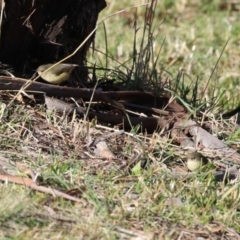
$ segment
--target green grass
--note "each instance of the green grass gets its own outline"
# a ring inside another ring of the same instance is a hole
[[[213,175],[214,166],[210,164],[203,172],[198,172],[189,177],[179,174],[178,168],[187,170],[183,160],[172,155],[176,149],[171,144],[169,139],[162,138],[158,134],[148,137],[135,134],[125,134],[107,140],[108,146],[117,158],[112,160],[90,157],[94,155],[93,149],[87,145],[89,131],[87,125],[73,116],[68,118],[52,113],[46,112],[42,107],[34,108],[17,103],[9,109],[2,103],[0,107],[0,154],[27,169],[39,174],[38,180],[39,184],[70,193],[82,200],[78,204],[11,183],[2,183],[0,198],[0,239],[133,239],[137,237],[143,239],[193,239],[197,237],[217,239],[235,239],[240,230],[239,202],[240,194],[240,183],[217,182]],[[100,25],[96,35],[95,44],[96,51],[93,56],[89,54],[89,64],[96,62],[98,67],[116,69],[115,74],[100,70],[98,77],[109,74],[109,78],[114,77],[120,82],[122,77],[129,83],[124,86],[130,89],[138,89],[138,84],[154,91],[160,89],[168,77],[171,81],[166,87],[187,102],[193,111],[202,105],[207,109],[212,107],[211,112],[222,112],[239,104],[239,40],[240,18],[239,11],[231,11],[230,6],[221,7],[222,1],[165,1],[158,2],[152,26],[153,30],[153,54],[148,66],[154,73],[147,83],[141,80],[142,74],[135,65],[132,76],[126,69],[131,69],[133,65],[134,18],[137,14],[137,52],[141,51],[139,45],[142,41],[145,7],[139,7],[116,15],[105,21],[107,39],[105,39],[104,28]],[[142,1],[125,1],[109,1],[109,6],[99,15],[101,19],[117,11],[142,3]],[[111,131],[92,124],[90,133],[92,140]],[[226,126],[225,138],[238,146],[239,134]],[[10,173],[15,176],[27,176],[27,173],[13,165]],[[141,153],[132,166],[120,168],[128,160],[135,157]],[[132,168],[143,161],[147,166],[132,173]],[[41,124],[47,122],[50,127],[41,129]],[[199,84],[193,92],[197,79]],[[146,37],[144,44],[150,41]]]
[[[238,58],[240,18],[238,12],[220,8],[222,1],[213,1],[209,4],[204,1],[180,1],[178,4],[173,1],[162,1],[158,2],[153,23],[154,51],[156,57],[159,50],[161,49],[156,68],[158,72],[163,69],[167,72],[166,76],[176,79],[178,72],[182,69],[185,73],[189,75],[192,81],[198,79],[200,85],[199,92],[202,96],[206,85],[211,75],[213,75],[204,94],[208,98],[219,97],[224,93],[219,102],[224,109],[231,108],[238,103],[238,87],[239,71]],[[129,66],[133,55],[134,23],[134,15],[137,10],[138,16],[136,20],[139,29],[137,34],[138,42],[142,40],[141,36],[144,18],[144,7],[139,7],[128,11],[128,7],[143,3],[140,1],[131,2],[127,1],[123,1],[123,5],[127,11],[104,21],[107,33],[107,53],[120,63],[129,62],[123,65]],[[100,25],[97,33],[94,47],[106,53],[103,29]],[[123,8],[115,1],[111,1],[107,9],[101,13],[99,19],[111,13],[116,12]],[[119,63],[108,60],[109,67],[119,67]],[[97,53],[97,58],[106,59],[103,54]],[[213,70],[219,58],[219,62],[213,74]],[[105,68],[105,60],[97,63],[102,64]],[[228,44],[224,50],[224,47],[228,40]],[[220,58],[222,50],[224,52]],[[228,96],[228,102],[225,101]]]

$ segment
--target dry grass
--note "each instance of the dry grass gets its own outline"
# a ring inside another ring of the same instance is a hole
[[[0,227],[0,239],[172,239],[238,239],[240,230],[239,205],[239,183],[217,181],[213,173],[215,168],[212,163],[202,172],[187,174],[184,159],[175,155],[178,147],[172,145],[170,139],[161,137],[156,133],[151,135],[139,134],[133,129],[131,133],[119,133],[117,129],[104,127],[94,121],[90,123],[79,120],[76,115],[66,116],[48,111],[42,106],[31,106],[18,100],[10,107],[6,109],[6,104],[12,99],[11,95],[2,94],[0,109],[0,155],[16,163],[3,168],[14,176],[27,177],[26,169],[31,170],[37,178],[39,184],[57,189],[79,198],[80,202],[76,203],[42,193],[14,184],[6,182],[1,184]],[[238,94],[239,68],[237,63],[239,59],[238,46],[239,12],[230,11],[228,5],[221,9],[221,1],[215,1],[211,4],[197,1],[172,1],[168,0],[157,4],[152,26],[154,31],[150,51],[158,53],[161,47],[159,58],[154,54],[148,64],[148,73],[153,70],[157,77],[149,78],[154,82],[141,82],[141,86],[148,87],[157,90],[165,86],[173,90],[176,94],[196,108],[203,104],[206,110],[210,108],[210,104],[215,103],[210,112],[215,112],[229,108],[238,103]],[[107,53],[118,62],[112,60],[99,52],[95,53],[93,61],[103,68],[113,68],[118,70],[114,77],[128,77],[129,82],[136,81],[143,75],[134,75],[139,66],[133,60],[133,42],[135,33],[137,51],[141,50],[138,44],[142,42],[142,28],[136,32],[133,27],[135,9],[116,16],[106,22],[107,40],[103,41],[102,28],[97,32],[95,47],[101,50],[107,45]],[[232,122],[225,125],[225,132],[220,133],[224,140],[238,149],[239,132],[232,132]],[[113,154],[111,158],[101,157],[96,151],[96,147],[89,144],[100,137],[104,137],[108,147],[107,152]],[[112,1],[102,15],[106,15],[122,8],[134,5],[128,1],[122,1],[120,7],[118,1]],[[138,27],[142,26],[145,11],[143,6],[137,9]],[[192,91],[196,79],[199,79],[197,91]],[[112,73],[100,71],[98,76],[107,74],[112,77]],[[134,69],[132,75],[125,69]],[[221,56],[224,44],[229,41]],[[141,4],[143,1],[135,1],[134,4]],[[165,79],[168,85],[162,85]],[[203,90],[208,83],[207,91]],[[144,43],[151,42],[147,38]],[[133,84],[130,88],[138,87]],[[115,135],[106,136],[115,132]]]

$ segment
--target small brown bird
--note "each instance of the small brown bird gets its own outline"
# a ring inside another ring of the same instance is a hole
[[[46,81],[53,84],[59,84],[67,80],[69,77],[71,73],[74,68],[80,66],[76,64],[61,63],[57,65],[50,69],[50,67],[54,65],[55,64],[48,64],[42,65],[37,68],[37,71],[41,78],[42,78]],[[48,69],[49,69],[49,70],[47,72],[46,70]]]
[[[196,152],[192,152],[188,154],[186,158],[187,162],[186,164],[189,170],[194,172],[195,171],[196,171],[208,162],[207,158],[205,157],[200,153],[195,151]]]

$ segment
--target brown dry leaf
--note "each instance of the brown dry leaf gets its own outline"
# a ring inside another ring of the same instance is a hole
[[[7,182],[17,183],[18,184],[24,185],[30,187],[32,187],[30,186],[36,183],[32,180],[28,178],[23,177],[19,177],[10,175],[4,175],[0,174],[0,180]]]
[[[68,113],[74,111],[72,110],[76,110],[79,114],[83,114],[85,113],[85,109],[79,106],[75,106],[75,104],[69,104],[65,102],[55,98],[52,98],[45,96],[45,101],[46,105],[49,110],[56,110],[60,112],[63,112]]]
[[[105,141],[100,141],[102,142],[98,142],[96,145],[96,149],[94,151],[95,155],[102,158],[113,159],[114,157],[114,155],[110,150],[107,145]]]
[[[183,203],[181,199],[180,198],[176,198],[172,197],[173,198],[167,198],[165,202],[165,205],[170,206],[179,206],[183,205]]]
[[[34,181],[28,178],[14,176],[8,175],[0,175],[0,180],[7,182],[10,182],[20,184],[38,191],[46,193],[51,194],[56,197],[61,197],[72,201],[79,202],[80,202],[80,199],[76,198],[64,193],[57,190],[53,188],[41,186],[37,185]]]
[[[199,126],[196,122],[192,120],[189,120],[183,124],[179,122],[175,124],[175,128],[181,127],[179,128],[184,128],[188,131],[190,135],[197,139],[197,144],[199,144],[203,148],[201,153],[205,156],[205,153],[216,153],[217,156],[225,157],[230,160],[234,163],[240,165],[240,154],[236,152],[236,151],[229,147],[223,142]],[[184,141],[182,141],[181,145],[185,148],[190,148],[194,147],[194,145],[193,141],[187,141],[185,140],[189,140],[183,136]],[[184,142],[184,147],[183,145]]]

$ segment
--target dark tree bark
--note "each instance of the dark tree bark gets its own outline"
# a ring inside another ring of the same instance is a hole
[[[2,26],[2,32],[0,42],[0,62],[12,66],[17,76],[26,75],[38,66],[45,63],[53,63],[65,57],[74,51],[79,45],[89,34],[95,28],[99,13],[106,5],[105,0],[5,0],[6,2]],[[94,37],[94,34],[77,53],[67,62],[73,62],[83,66],[86,60],[86,54]],[[87,70],[81,69],[81,78],[86,78]]]

